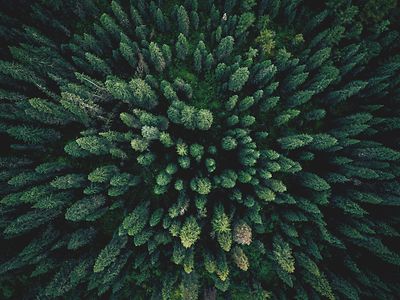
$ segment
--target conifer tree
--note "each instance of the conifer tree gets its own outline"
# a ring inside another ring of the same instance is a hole
[[[186,36],[188,36],[189,32],[189,28],[190,24],[189,17],[186,10],[184,6],[180,5],[177,11],[177,19],[179,32]]]
[[[233,50],[234,43],[234,39],[232,36],[229,36],[225,37],[220,41],[218,46],[216,50],[216,56],[217,60],[221,60],[224,58],[229,56]]]
[[[181,33],[180,33],[178,37],[177,41],[175,45],[177,56],[180,60],[185,60],[186,56],[188,55],[189,47],[186,37]]]
[[[199,226],[196,221],[194,217],[190,217],[185,220],[185,222],[182,227],[179,235],[180,235],[181,242],[184,247],[187,248],[191,247],[198,239],[201,231]]]
[[[229,82],[229,90],[234,91],[232,92],[237,92],[241,90],[247,81],[249,77],[249,71],[247,67],[240,67],[242,68],[238,68],[230,77]]]
[[[165,68],[166,64],[162,53],[157,44],[153,42],[151,42],[149,46],[149,48],[151,59],[157,71],[162,72]]]

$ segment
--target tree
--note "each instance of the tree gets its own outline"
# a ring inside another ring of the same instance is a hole
[[[129,88],[132,94],[134,100],[137,104],[137,105],[141,106],[145,108],[150,108],[154,107],[157,103],[156,95],[149,85],[143,80],[138,78],[134,78],[136,79],[132,79],[129,83]]]
[[[195,118],[197,111],[193,106],[185,105],[182,110],[181,113],[181,121],[186,128],[191,129],[195,129],[196,127],[196,120]]]
[[[90,152],[96,155],[102,155],[108,153],[109,147],[109,143],[104,139],[98,136],[85,136],[77,139],[76,142],[81,148]]]
[[[178,59],[182,60],[186,60],[185,59],[188,54],[189,49],[189,45],[185,37],[181,32],[178,37],[178,39],[175,45]]]
[[[54,141],[60,138],[60,133],[52,129],[42,128],[34,128],[36,127],[21,125],[23,126],[15,126],[9,127],[6,131],[8,134],[18,140],[32,144],[40,144],[47,143],[51,141]]]
[[[193,56],[194,63],[194,67],[197,73],[200,73],[202,68],[202,57],[201,52],[198,47],[194,52],[194,58]]]
[[[223,208],[221,205],[220,205],[215,208],[212,223],[213,232],[216,234],[218,242],[221,247],[224,251],[230,251],[232,243],[232,237],[231,230],[230,221]]]
[[[149,212],[147,204],[143,202],[138,205],[137,205],[135,209],[125,217],[123,221],[119,230],[120,235],[126,233],[130,236],[134,236],[140,233],[144,228],[149,217]]]
[[[283,270],[288,273],[293,273],[295,269],[295,262],[294,258],[292,254],[292,250],[287,242],[283,241],[281,237],[277,236],[279,237],[274,237],[273,246],[273,255],[275,260],[282,269]]]
[[[311,143],[313,139],[312,136],[304,134],[299,134],[301,135],[286,136],[288,137],[280,138],[278,141],[283,149],[292,150],[302,147]]]
[[[244,35],[248,30],[253,24],[255,20],[255,17],[253,13],[249,12],[246,12],[241,15],[240,16],[236,30],[235,35],[236,33],[236,37],[240,37],[243,33]]]
[[[242,8],[247,11],[247,10],[251,10],[257,3],[256,0],[246,0],[242,2],[241,5]]]
[[[156,17],[155,21],[157,26],[157,28],[160,32],[164,32],[166,24],[164,15],[161,9],[159,8],[157,8],[156,13]]]
[[[105,61],[95,55],[88,52],[86,54],[85,52],[85,57],[93,69],[103,75],[108,75],[112,73],[111,69],[109,67]]]
[[[159,173],[156,178],[156,183],[161,186],[165,186],[169,184],[170,183],[172,179],[171,175],[170,175],[166,172],[163,171]]]
[[[63,190],[64,189],[69,189],[82,187],[85,181],[85,177],[83,174],[71,173],[73,174],[69,174],[62,176],[60,176],[56,178],[50,183],[52,187]]]
[[[299,66],[297,72],[293,72],[291,75],[286,78],[283,84],[285,91],[290,92],[295,91],[299,86],[305,82],[309,75],[309,73],[307,72],[302,72],[304,66]]]
[[[234,44],[234,38],[231,36],[226,36],[220,41],[218,46],[216,50],[216,57],[218,61],[220,61],[227,57],[232,53]]]
[[[190,18],[190,20],[194,30],[197,31],[199,27],[200,17],[199,19],[199,14],[195,11],[191,11]]]
[[[153,42],[151,42],[149,46],[150,56],[155,68],[158,72],[162,72],[165,69],[166,65],[163,55],[157,44]]]
[[[205,161],[205,165],[208,171],[209,172],[211,173],[215,171],[216,167],[216,163],[214,159],[210,158],[206,158]]]
[[[176,120],[177,116],[173,118],[173,114],[172,111],[174,110],[179,111],[183,103],[178,100],[178,97],[175,91],[169,82],[165,81],[161,81],[161,89],[165,98],[166,98],[173,103],[172,104],[169,109],[168,112],[168,117],[173,119]]]
[[[43,81],[43,80],[39,78],[36,74],[27,68],[20,64],[13,62],[6,61],[0,60],[0,67],[1,73],[6,75],[16,80],[20,80],[25,82],[32,83],[37,85],[41,85]]]
[[[61,108],[57,105],[53,103],[47,101],[43,99],[35,98],[31,98],[33,99],[29,99],[29,103],[35,111],[39,112],[41,117],[38,121],[43,121],[44,123],[57,124],[65,124],[70,121],[74,120],[74,117],[69,115],[68,111],[67,111],[61,107]]]
[[[164,44],[163,43],[161,51],[162,50],[163,57],[164,57],[167,64],[171,63],[172,58],[172,54],[170,46],[166,44]]]
[[[231,232],[219,232],[221,233],[217,233],[217,240],[220,246],[224,251],[228,252],[231,250],[232,242],[232,236]]]
[[[382,146],[378,146],[376,147],[357,149],[356,148],[352,155],[356,155],[363,158],[364,159],[372,160],[391,161],[398,160],[400,157],[400,153],[397,151],[393,150],[393,149]]]
[[[104,204],[106,200],[104,196],[100,195],[94,195],[92,196],[85,197],[77,201],[71,206],[67,210],[65,214],[65,219],[71,221],[77,221],[90,220],[95,214]]]
[[[313,190],[318,191],[322,191],[330,189],[330,185],[323,179],[317,175],[312,173],[304,172],[303,171],[301,178],[300,178],[302,185]]]
[[[304,91],[299,91],[287,99],[287,103],[289,107],[296,107],[301,105],[309,101],[315,93],[313,90],[308,90]]]
[[[126,236],[122,237],[118,236],[115,236],[110,242],[99,254],[95,262],[93,269],[94,272],[97,273],[102,271],[116,260],[122,248],[126,245],[127,241],[127,240]]]
[[[240,247],[236,246],[235,246],[232,251],[232,256],[234,261],[239,268],[244,271],[247,271],[249,267],[249,262],[247,257],[243,250]]]
[[[188,153],[188,149],[187,144],[181,141],[179,141],[176,145],[176,151],[179,156],[186,156]]]
[[[269,202],[274,201],[276,197],[275,193],[270,189],[268,187],[262,186],[258,186],[255,191],[258,198],[264,201]]]
[[[125,102],[129,102],[131,97],[131,92],[127,83],[126,82],[115,77],[108,77],[105,83],[107,89],[110,94],[117,99],[122,100]]]
[[[183,34],[184,36],[188,36],[189,32],[189,28],[190,24],[189,18],[186,10],[184,6],[181,5],[178,9],[177,12],[177,16],[178,28],[179,32]]]
[[[329,93],[326,99],[331,102],[336,103],[343,101],[358,93],[367,86],[367,82],[359,80],[355,80],[347,84],[343,89],[334,91]]]
[[[143,152],[147,150],[149,146],[149,142],[145,139],[139,138],[135,138],[131,140],[131,147],[136,151]]]
[[[100,167],[99,167],[92,171],[88,176],[89,181],[96,183],[102,183],[107,182],[111,179],[113,175],[117,174],[119,170],[115,165],[105,165]]]
[[[249,78],[249,75],[250,73],[247,67],[240,67],[242,68],[238,68],[230,77],[229,82],[229,90],[235,92],[237,92],[241,90]]]
[[[137,63],[136,55],[138,50],[136,44],[131,45],[128,41],[124,42],[124,38],[121,38],[119,49],[124,59],[129,63],[131,67],[136,67]]]
[[[235,226],[234,229],[234,233],[233,238],[234,236],[234,241],[242,245],[250,245],[252,241],[252,232],[251,228],[247,223],[243,221],[239,221]]]
[[[149,224],[152,228],[153,227],[160,223],[161,220],[163,215],[164,211],[162,208],[158,208],[160,209],[155,210],[150,217]]]
[[[263,52],[266,57],[270,57],[275,49],[276,48],[275,33],[274,31],[267,29],[265,29],[260,32],[260,34],[256,39],[257,45],[258,43],[263,51]]]
[[[224,188],[228,189],[232,188],[236,185],[237,175],[235,172],[235,171],[228,169],[229,170],[224,170],[220,177],[220,185]]]
[[[155,140],[159,138],[160,133],[158,128],[153,126],[148,126],[146,125],[142,127],[141,132],[143,138],[147,140]]]
[[[199,177],[192,179],[190,184],[192,190],[202,195],[206,195],[210,193],[211,191],[211,183],[209,179],[207,178],[197,178]]]
[[[264,83],[266,84],[267,83],[273,78],[277,71],[277,67],[274,65],[269,61],[261,62],[258,66],[259,68],[253,80],[256,84]]]
[[[118,26],[113,18],[109,15],[105,13],[103,13],[100,17],[100,21],[103,28],[111,34],[111,36],[117,40],[118,40],[119,36],[120,36],[120,32],[122,32],[122,29]]]
[[[213,122],[213,115],[209,110],[205,109],[198,110],[195,120],[196,118],[196,127],[201,130],[209,130]]]
[[[250,96],[248,96],[246,97],[240,101],[239,102],[237,106],[238,111],[242,112],[247,110],[251,107],[252,107],[255,102],[254,98]]]
[[[300,110],[292,109],[288,109],[283,112],[278,116],[275,118],[274,122],[278,127],[287,123],[291,120],[295,118],[300,114]]]
[[[216,233],[228,233],[231,231],[230,226],[230,222],[229,218],[221,205],[219,205],[214,209],[214,213],[213,217],[212,222],[213,231]]]
[[[130,24],[128,15],[124,12],[124,10],[116,1],[112,1],[111,3],[111,7],[113,12],[121,26],[125,29],[129,29],[130,28]]]
[[[317,51],[310,57],[306,66],[308,71],[321,67],[324,62],[330,57],[331,53],[331,49],[330,47],[326,47]]]
[[[316,134],[318,135],[313,135],[313,140],[311,144],[310,145],[311,148],[319,150],[323,150],[328,149],[332,147],[338,143],[337,139],[332,136],[328,134]]]
[[[201,161],[202,157],[204,154],[204,146],[201,145],[196,143],[197,144],[192,144],[190,147],[190,155],[194,157],[198,162]]]
[[[223,138],[221,142],[222,146],[223,149],[229,151],[235,149],[237,147],[237,143],[236,139],[230,136],[227,136]]]
[[[189,248],[195,244],[195,243],[199,238],[201,231],[201,229],[196,220],[193,216],[187,217],[180,231],[179,237],[180,237],[182,245],[186,248]]]
[[[162,144],[166,147],[168,148],[173,146],[174,144],[174,143],[171,137],[168,133],[164,132],[160,132],[160,134],[159,139]]]
[[[75,250],[80,248],[92,242],[95,237],[96,233],[96,230],[92,227],[91,227],[87,229],[79,229],[72,234],[67,247],[68,249]]]

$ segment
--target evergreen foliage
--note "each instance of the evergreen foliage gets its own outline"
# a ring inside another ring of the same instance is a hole
[[[7,299],[352,299],[397,299],[399,294],[400,120],[400,48],[399,11],[396,0],[260,1],[221,1],[67,0],[33,1],[19,0],[0,2],[0,251],[0,299]]]

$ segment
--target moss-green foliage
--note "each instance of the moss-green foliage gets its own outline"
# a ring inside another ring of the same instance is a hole
[[[396,299],[400,293],[399,268],[400,131],[400,56],[399,11],[394,0],[346,1],[235,0],[219,1],[72,0],[30,1],[20,0],[10,5],[4,1],[0,4],[0,246],[0,299],[236,299]]]
[[[171,79],[180,78],[182,79],[192,87],[193,93],[192,99],[188,99],[188,103],[198,108],[207,108],[212,110],[219,109],[222,104],[218,97],[218,88],[217,84],[215,80],[215,76],[211,73],[207,73],[200,77],[199,75],[192,71],[192,66],[186,66],[179,63],[178,64],[169,68],[169,76]]]
[[[304,42],[304,38],[302,33],[297,33],[294,27],[287,24],[281,25],[271,21],[267,14],[266,16],[259,17],[258,25],[259,31],[259,35],[255,38],[255,43],[262,51],[266,57],[269,57],[276,54],[277,50],[284,48],[288,48],[291,50],[295,50],[299,48]]]

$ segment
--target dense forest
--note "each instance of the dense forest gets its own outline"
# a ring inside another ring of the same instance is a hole
[[[396,0],[152,0],[0,0],[0,299],[66,299],[237,300],[400,299],[400,9]]]

